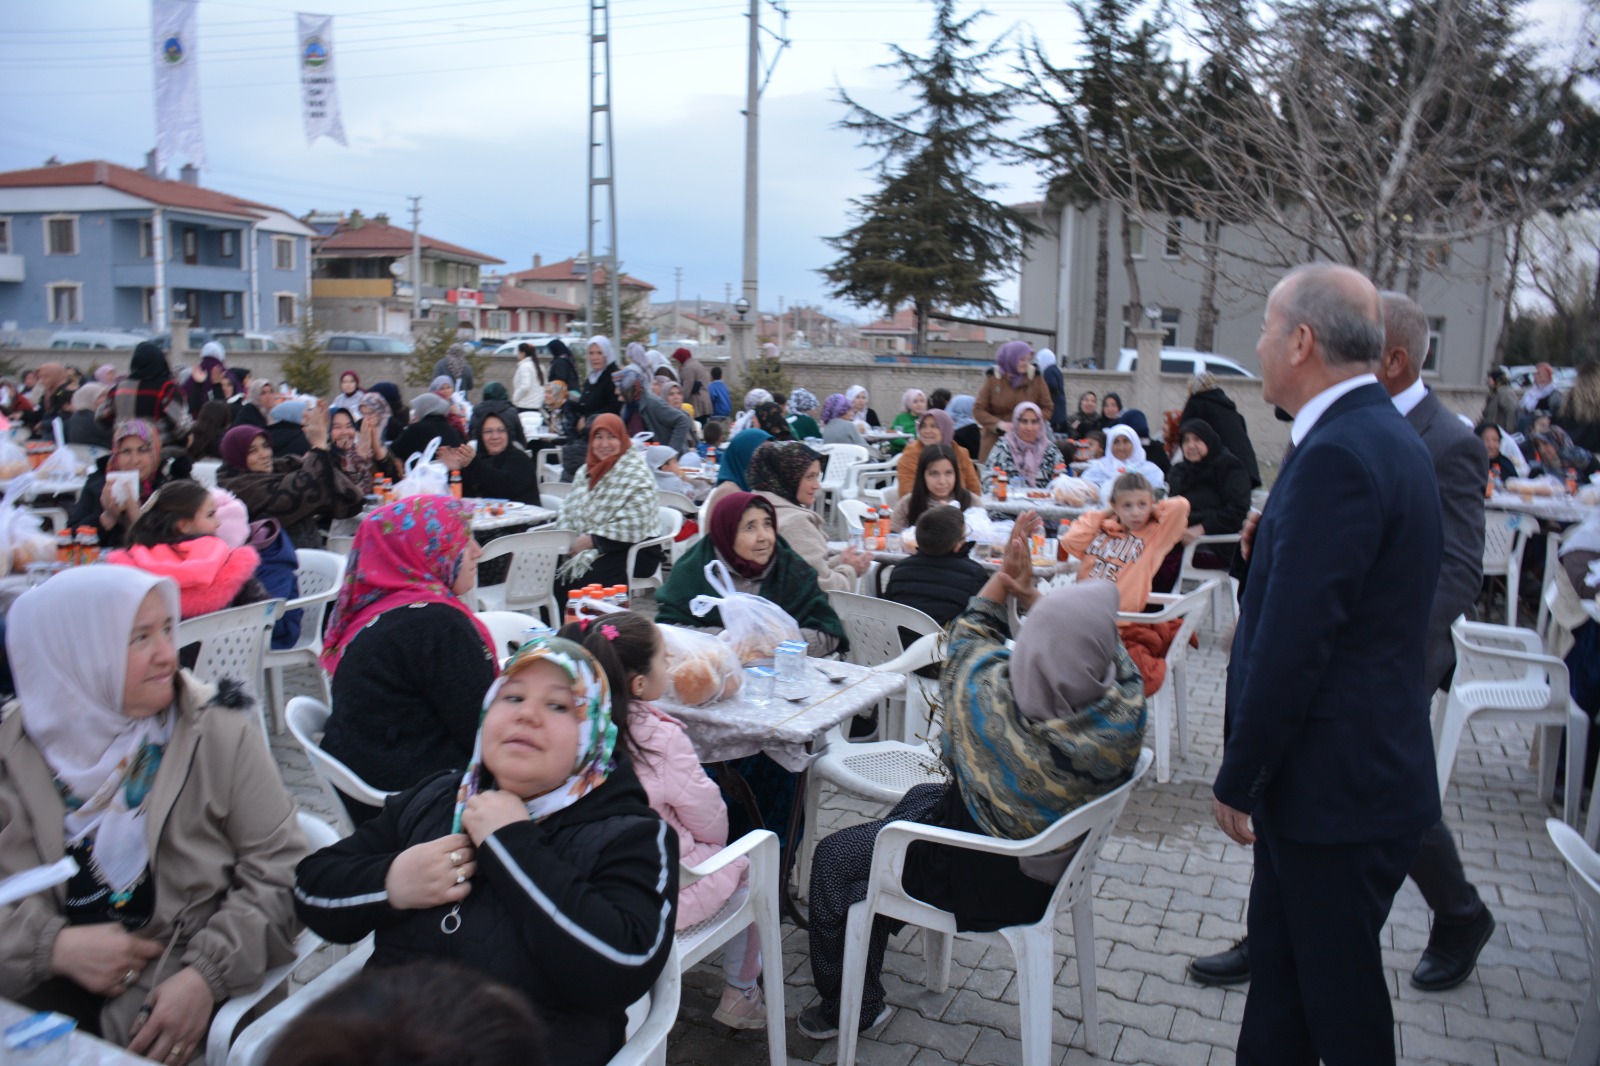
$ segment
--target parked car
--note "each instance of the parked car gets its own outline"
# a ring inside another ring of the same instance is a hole
[[[1533,385],[1536,365],[1519,365],[1506,368],[1512,383],[1518,387],[1525,389]],[[1577,371],[1575,367],[1554,367],[1553,382],[1559,391],[1569,390],[1576,380]]]
[[[68,331],[59,331],[52,335],[48,343],[48,348],[81,350],[90,349],[131,349],[147,338],[143,335],[130,332],[110,330],[104,331]]]
[[[1255,378],[1254,374],[1234,360],[1226,357],[1185,348],[1163,348],[1161,354],[1161,372],[1165,374],[1180,374],[1191,376],[1204,372],[1209,372],[1218,377],[1232,377]],[[1114,370],[1131,373],[1137,366],[1138,356],[1136,349],[1122,348]]]
[[[323,347],[329,352],[360,352],[403,355],[413,352],[413,344],[410,339],[380,334],[365,334],[341,333],[328,336]]]
[[[188,332],[188,338],[187,343],[190,350],[197,351],[205,344],[214,339],[212,331],[200,328],[191,328]],[[163,332],[147,338],[153,342],[165,353],[171,354],[171,334]]]
[[[521,344],[526,343],[532,344],[542,351],[551,340],[558,339],[557,335],[542,333],[538,334],[515,334],[505,340],[492,350],[492,355],[516,357]]]
[[[213,337],[227,352],[282,352],[286,347],[275,337],[267,334],[238,332],[218,332]]]

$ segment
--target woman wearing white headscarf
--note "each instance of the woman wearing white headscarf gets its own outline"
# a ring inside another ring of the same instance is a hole
[[[1124,425],[1114,425],[1105,430],[1107,451],[1104,456],[1090,463],[1081,476],[1099,488],[1104,501],[1109,504],[1111,487],[1118,477],[1127,472],[1135,472],[1144,476],[1154,489],[1165,487],[1165,478],[1159,467],[1146,459],[1145,452],[1134,429]]]
[[[231,681],[215,689],[179,670],[173,632],[180,614],[177,585],[134,567],[96,566],[67,571],[22,595],[9,611],[7,643],[21,709],[0,723],[0,878],[71,855],[80,869],[66,884],[0,908],[0,994],[35,1008],[70,1012],[86,1028],[157,1062],[182,1063],[201,1055],[215,1005],[257,986],[266,970],[291,960],[296,926],[290,895],[295,865],[306,852],[306,843],[246,695]]]
[[[1071,412],[1066,405],[1064,378],[1055,353],[1050,348],[1040,348],[1035,354],[1036,367],[1050,394],[1053,406],[1050,422],[1051,431],[1058,433],[1066,433]]]
[[[747,391],[743,408],[736,418],[729,432],[730,437],[749,428],[756,428],[755,411],[760,404],[772,402],[773,398],[771,393],[764,388],[756,387]]]

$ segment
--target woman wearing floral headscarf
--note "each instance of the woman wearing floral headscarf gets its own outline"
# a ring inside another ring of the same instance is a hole
[[[788,419],[794,439],[802,441],[821,438],[821,429],[812,414],[818,410],[820,405],[815,395],[805,388],[797,387],[791,391],[788,404],[790,412]]]
[[[653,546],[639,552],[634,576],[627,573],[627,553],[634,544],[657,536],[660,526],[659,495],[654,476],[640,451],[633,446],[619,415],[602,413],[590,427],[586,464],[561,504],[558,527],[579,532],[570,557],[558,571],[558,582],[563,589],[597,582],[606,586],[629,583],[630,577],[652,574],[662,562],[662,549]]]
[[[1005,473],[1014,488],[1041,488],[1050,482],[1056,466],[1065,462],[1051,438],[1047,421],[1037,405],[1031,402],[1022,402],[1015,407],[1009,423],[1010,427],[992,449],[984,466],[985,472],[996,469]]]
[[[172,582],[129,566],[76,567],[23,594],[10,609],[7,639],[19,706],[0,723],[0,879],[70,856],[79,866],[67,883],[0,907],[0,996],[72,1014],[84,1028],[151,1060],[177,1065],[202,1057],[215,1005],[257,986],[268,969],[293,960],[296,925],[289,898],[294,866],[305,853],[305,840],[247,697],[231,682],[215,688],[180,670],[173,634],[179,619],[179,590]],[[60,649],[80,646],[95,652],[63,655]]]
[[[325,637],[321,664],[331,675],[332,710],[322,746],[374,788],[394,792],[412,787],[441,769],[464,766],[471,752],[483,695],[495,677],[497,660],[489,634],[466,601],[475,586],[480,549],[470,534],[470,510],[458,499],[440,496],[415,496],[381,507],[358,527]],[[376,814],[376,809],[345,799],[353,820],[362,822]]]
[[[866,443],[850,415],[851,409],[850,402],[844,394],[835,393],[828,396],[822,407],[822,427],[821,438],[824,443],[835,444],[846,443],[866,447]]]
[[[375,934],[372,967],[392,966],[423,959],[447,959],[482,971],[525,995],[549,1027],[541,1060],[581,1066],[604,1066],[624,1044],[627,1005],[649,991],[672,949],[678,882],[678,840],[656,813],[623,750],[626,720],[612,705],[627,690],[619,662],[560,637],[540,637],[523,644],[485,695],[469,759],[388,800],[379,816],[359,827],[353,835],[303,860],[296,873],[296,910],[311,928],[329,940],[348,944]]]
[[[161,444],[153,423],[141,420],[128,420],[117,424],[112,433],[113,449],[111,455],[98,461],[96,470],[88,477],[68,520],[72,529],[85,525],[96,527],[102,548],[123,546],[127,532],[137,518],[144,503],[168,478],[161,466]],[[111,472],[135,471],[139,474],[137,500],[116,495],[107,476]],[[188,459],[174,460],[179,476],[188,477]]]
[[[1047,426],[1054,411],[1054,405],[1048,388],[1042,377],[1038,376],[1032,349],[1025,341],[1012,341],[1001,345],[996,354],[995,365],[986,376],[974,403],[973,416],[982,430],[978,462],[983,465],[999,438],[1012,430],[1011,418],[1018,404],[1029,401],[1037,405]]]
[[[794,436],[789,423],[784,415],[782,407],[775,402],[769,401],[758,404],[755,413],[754,425],[768,433],[773,440],[784,441],[793,440]]]
[[[778,532],[793,550],[816,571],[818,583],[824,591],[852,591],[871,563],[871,556],[848,547],[838,553],[830,552],[821,517],[812,506],[820,488],[823,456],[801,442],[769,442],[757,448],[750,461],[746,474],[749,489],[770,501],[775,507]]]

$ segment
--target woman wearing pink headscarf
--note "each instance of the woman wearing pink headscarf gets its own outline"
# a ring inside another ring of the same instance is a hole
[[[1048,388],[1042,377],[1038,376],[1031,346],[1020,340],[1002,344],[996,353],[995,366],[985,379],[975,401],[973,415],[981,429],[979,462],[986,462],[997,441],[1012,429],[1011,420],[1018,403],[1029,402],[1036,404],[1047,426],[1055,408]]]
[[[1014,408],[1010,422],[1010,428],[999,440],[991,451],[984,468],[986,483],[996,468],[1006,474],[1010,485],[1019,488],[1041,488],[1052,479],[1054,468],[1065,461],[1051,438],[1048,423],[1037,404],[1023,401]]]
[[[465,766],[471,755],[484,695],[499,669],[491,637],[466,600],[476,585],[478,548],[470,529],[471,508],[452,497],[423,495],[407,498],[374,511],[359,526],[347,563],[346,574],[325,635],[321,664],[331,675],[332,710],[322,746],[373,787],[386,791],[406,790],[440,770]],[[346,800],[352,819],[359,823],[375,815],[377,810]]]

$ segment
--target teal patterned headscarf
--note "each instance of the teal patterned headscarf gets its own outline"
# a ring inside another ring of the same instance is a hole
[[[613,720],[611,696],[605,673],[592,656],[577,643],[558,637],[540,634],[525,642],[507,661],[500,677],[491,685],[483,701],[485,715],[507,680],[537,661],[548,661],[558,666],[570,677],[581,716],[573,772],[561,786],[525,802],[530,817],[536,822],[567,807],[601,785],[615,768],[616,726]],[[483,766],[481,717],[471,761],[458,791],[453,832],[461,832],[461,820],[467,800],[482,790],[486,772]]]

